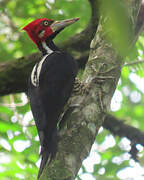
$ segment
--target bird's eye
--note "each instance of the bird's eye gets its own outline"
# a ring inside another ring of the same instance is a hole
[[[46,19],[44,22],[43,20],[43,25],[46,26],[50,25],[49,24],[49,23]]]

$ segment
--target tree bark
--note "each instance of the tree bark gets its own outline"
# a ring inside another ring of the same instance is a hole
[[[109,110],[109,106],[118,81],[120,76],[122,64],[124,63],[123,59],[110,42],[107,41],[106,36],[108,32],[104,30],[103,18],[103,14],[100,14],[100,21],[98,21],[99,17],[98,12],[98,1],[94,0],[89,0],[92,8],[92,17],[90,23],[84,31],[63,44],[62,48],[73,52],[74,57],[80,62],[80,67],[83,67],[87,61],[89,50],[89,44],[94,34],[96,35],[91,43],[89,59],[82,77],[82,85],[85,89],[72,96],[69,102],[73,109],[72,113],[68,114],[67,121],[67,127],[63,127],[60,132],[60,138],[58,146],[58,152],[55,159],[51,164],[46,166],[39,180],[74,180],[81,165],[83,160],[87,157],[99,129],[102,124],[108,110]],[[27,80],[33,66],[42,54],[36,53],[7,63],[0,64],[0,95],[6,95],[12,93],[27,91]],[[135,27],[141,0],[121,0],[127,7],[129,17],[132,24],[132,30],[136,29],[136,33],[133,38],[135,43],[140,31]],[[20,76],[21,74],[21,78],[17,78]]]
[[[103,14],[100,14],[101,16],[98,26],[97,32],[94,38],[91,43],[90,50],[90,56],[83,75],[82,78],[83,85],[85,86],[85,91],[83,91],[79,94],[72,96],[70,100],[71,105],[74,109],[67,119],[67,128],[63,128],[60,132],[60,140],[58,146],[58,152],[53,162],[49,165],[47,164],[41,176],[40,175],[40,180],[74,180],[81,166],[82,162],[87,156],[90,151],[91,147],[94,142],[95,138],[109,108],[113,94],[116,88],[117,83],[120,77],[122,64],[124,63],[123,59],[116,49],[112,45],[109,41],[108,43],[106,36],[109,32],[104,29]],[[139,7],[141,1],[128,0],[126,1],[120,1],[126,6],[129,11],[128,14],[130,19],[132,23],[132,29],[135,29],[136,18],[138,13]],[[106,22],[109,19],[105,19]],[[127,47],[128,49],[131,47]]]

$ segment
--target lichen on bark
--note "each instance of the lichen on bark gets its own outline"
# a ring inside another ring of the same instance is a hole
[[[105,117],[106,113],[109,109],[111,99],[116,88],[118,81],[120,77],[122,64],[124,63],[123,58],[117,49],[112,46],[111,42],[107,41],[106,37],[107,33],[104,29],[102,21],[100,19],[96,35],[95,36],[91,43],[89,59],[82,77],[82,82],[86,88],[85,92],[79,95],[75,95],[70,98],[71,105],[77,104],[77,105],[73,112],[69,115],[68,119],[69,125],[67,129],[62,130],[63,134],[61,135],[58,147],[58,152],[56,158],[49,167],[48,164],[39,180],[46,180],[45,176],[47,173],[47,179],[49,176],[49,172],[51,172],[51,168],[55,168],[59,171],[57,166],[55,163],[58,160],[61,165],[65,168],[67,168],[67,172],[71,172],[63,176],[53,179],[56,180],[74,180],[77,174],[82,162],[86,157],[90,151],[92,145],[94,141],[99,129],[102,124]],[[136,19],[132,10],[131,9],[129,16],[131,18]],[[133,2],[129,0],[129,8],[133,8]],[[122,1],[124,5],[128,4],[124,1]],[[51,177],[55,177],[55,173],[54,175]],[[53,167],[53,162],[55,165]],[[134,27],[131,28],[134,29]],[[55,172],[56,173],[60,172]]]

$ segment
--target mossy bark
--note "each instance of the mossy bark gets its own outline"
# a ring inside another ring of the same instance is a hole
[[[71,114],[69,116],[67,120],[67,128],[62,129],[60,132],[60,137],[58,145],[58,152],[55,159],[51,164],[46,166],[39,180],[74,180],[80,167],[81,167],[82,162],[87,156],[90,151],[92,145],[94,141],[99,129],[103,122],[106,113],[109,109],[111,99],[116,88],[117,83],[119,79],[121,71],[121,66],[123,62],[121,57],[113,47],[107,41],[105,37],[106,32],[104,32],[102,21],[98,21],[98,16],[96,10],[98,5],[97,1],[93,0],[89,0],[92,6],[92,18],[90,23],[85,31],[78,35],[71,41],[64,43],[63,48],[69,51],[74,51],[74,54],[77,59],[85,59],[88,55],[89,47],[89,43],[95,32],[97,29],[97,32],[91,44],[90,50],[90,54],[88,62],[82,78],[82,81],[85,87],[85,91],[82,93],[72,96],[69,103],[75,107]],[[33,65],[38,60],[41,55],[39,52],[35,54],[6,63],[0,65],[0,95],[7,95],[5,94],[27,91],[27,80]],[[122,0],[127,6],[128,11],[132,24],[132,28],[135,29],[136,20],[141,0]],[[85,56],[79,56],[81,50]],[[82,42],[81,47],[79,44]]]
[[[111,43],[107,42],[104,30],[102,21],[99,21],[97,32],[94,38],[91,43],[89,59],[84,72],[82,79],[85,89],[82,94],[72,96],[70,100],[71,105],[75,106],[74,110],[69,116],[67,120],[68,121],[68,125],[66,129],[61,130],[60,134],[60,140],[58,146],[58,152],[55,159],[49,167],[47,164],[39,180],[74,180],[77,174],[82,162],[87,156],[90,151],[92,145],[98,132],[98,131],[102,124],[105,117],[106,113],[109,109],[112,97],[117,85],[121,72],[121,67],[124,62],[122,58],[118,52],[112,47]],[[135,22],[137,12],[133,4],[136,3],[135,1],[129,1],[129,8],[132,8],[128,15],[132,18],[131,21]],[[140,2],[137,2],[137,9]]]

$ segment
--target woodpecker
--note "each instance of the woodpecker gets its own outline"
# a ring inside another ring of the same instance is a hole
[[[49,164],[55,156],[57,151],[57,127],[61,114],[66,103],[71,94],[73,87],[78,68],[77,69],[77,64],[73,57],[67,53],[60,50],[53,42],[53,40],[57,34],[63,30],[66,27],[74,23],[80,19],[76,18],[65,20],[59,21],[55,21],[51,19],[43,18],[33,21],[27,25],[23,28],[31,39],[36,45],[43,55],[42,59],[39,60],[34,66],[31,73],[29,80],[28,88],[28,92],[30,103],[31,108],[35,122],[37,128],[40,141],[42,158],[38,175],[38,179],[39,178],[48,160]]]

